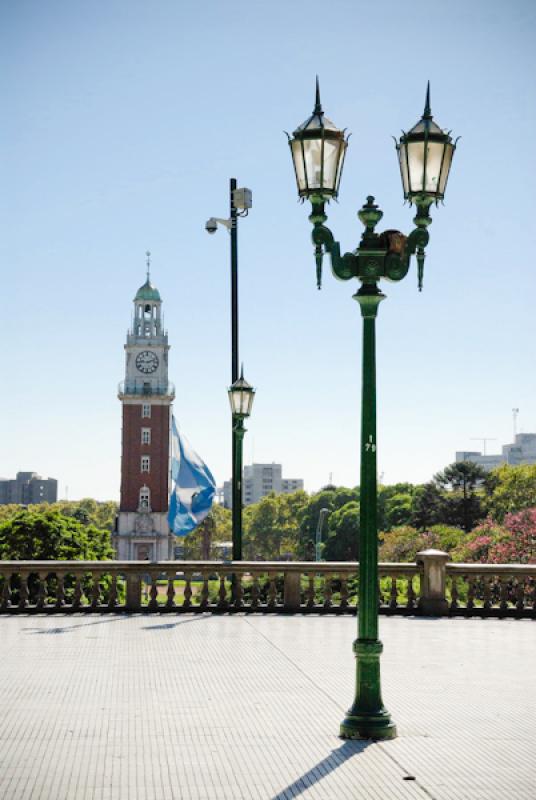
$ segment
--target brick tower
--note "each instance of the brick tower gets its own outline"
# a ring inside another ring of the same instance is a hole
[[[134,297],[134,312],[131,329],[128,333],[125,346],[126,358],[125,380],[120,384],[118,395],[122,405],[122,438],[121,493],[117,529],[114,535],[114,544],[118,560],[164,560],[173,558],[174,537],[171,535],[167,519],[170,482],[170,437],[171,405],[174,398],[174,387],[168,380],[168,338],[163,326],[161,311],[162,301],[158,290],[151,284],[149,270],[150,264],[148,252],[147,257],[147,280]]]

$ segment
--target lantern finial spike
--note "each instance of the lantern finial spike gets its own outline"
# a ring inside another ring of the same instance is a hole
[[[427,82],[427,87],[425,104],[424,115],[423,113],[424,118],[430,118],[432,117],[430,104],[430,81]]]
[[[243,372],[243,361],[241,364],[241,368],[240,379],[242,380],[244,379]]]
[[[315,101],[315,105],[314,114],[323,114],[320,98],[319,81],[318,74],[316,77],[316,88]]]

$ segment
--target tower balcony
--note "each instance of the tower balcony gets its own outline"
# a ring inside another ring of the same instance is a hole
[[[169,381],[158,383],[131,381],[121,381],[118,386],[118,396],[120,400],[126,397],[138,396],[142,397],[159,396],[168,397],[173,400],[175,396],[175,385]]]

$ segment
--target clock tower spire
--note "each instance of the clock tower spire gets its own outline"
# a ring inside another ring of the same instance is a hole
[[[118,396],[122,404],[122,424],[121,499],[114,542],[118,560],[166,560],[172,558],[174,538],[170,531],[167,519],[169,497],[171,405],[175,395],[174,388],[168,379],[168,337],[163,325],[161,296],[157,288],[150,281],[150,253],[147,251],[147,279],[134,296],[134,310],[131,329],[127,332],[126,349],[125,379],[119,386]]]

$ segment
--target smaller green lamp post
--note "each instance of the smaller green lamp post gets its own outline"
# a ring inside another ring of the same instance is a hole
[[[243,439],[246,431],[243,420],[250,416],[253,404],[255,390],[244,378],[242,365],[240,378],[234,382],[228,391],[232,414],[233,424],[233,431],[236,443],[235,452],[234,474],[237,478],[233,483],[233,495],[232,499],[233,515],[233,528],[232,532],[233,548],[233,560],[242,560],[242,512],[243,500],[242,483],[243,465]]]
[[[326,226],[325,202],[337,197],[347,143],[344,130],[340,130],[323,115],[317,78],[314,113],[289,138],[299,197],[311,200],[312,212],[309,219],[313,225],[312,239],[315,247],[317,286],[321,287],[323,255],[329,254],[333,273],[340,280],[358,279],[361,285],[354,297],[359,304],[363,321],[363,356],[362,363],[360,540],[358,636],[353,646],[357,659],[356,696],[341,725],[340,736],[349,739],[388,739],[396,737],[396,727],[382,701],[380,677],[380,657],[383,647],[378,637],[378,565],[375,322],[379,305],[385,296],[378,287],[379,279],[398,281],[405,277],[409,269],[411,255],[416,254],[418,266],[418,286],[421,291],[426,244],[429,240],[427,228],[432,222],[429,211],[431,205],[443,199],[455,146],[449,133],[444,131],[433,121],[430,109],[430,92],[428,83],[424,113],[418,123],[396,143],[403,185],[404,197],[416,206],[415,227],[408,237],[395,229],[377,233],[375,229],[383,214],[370,195],[357,215],[365,228],[357,249],[341,256],[339,244]]]

